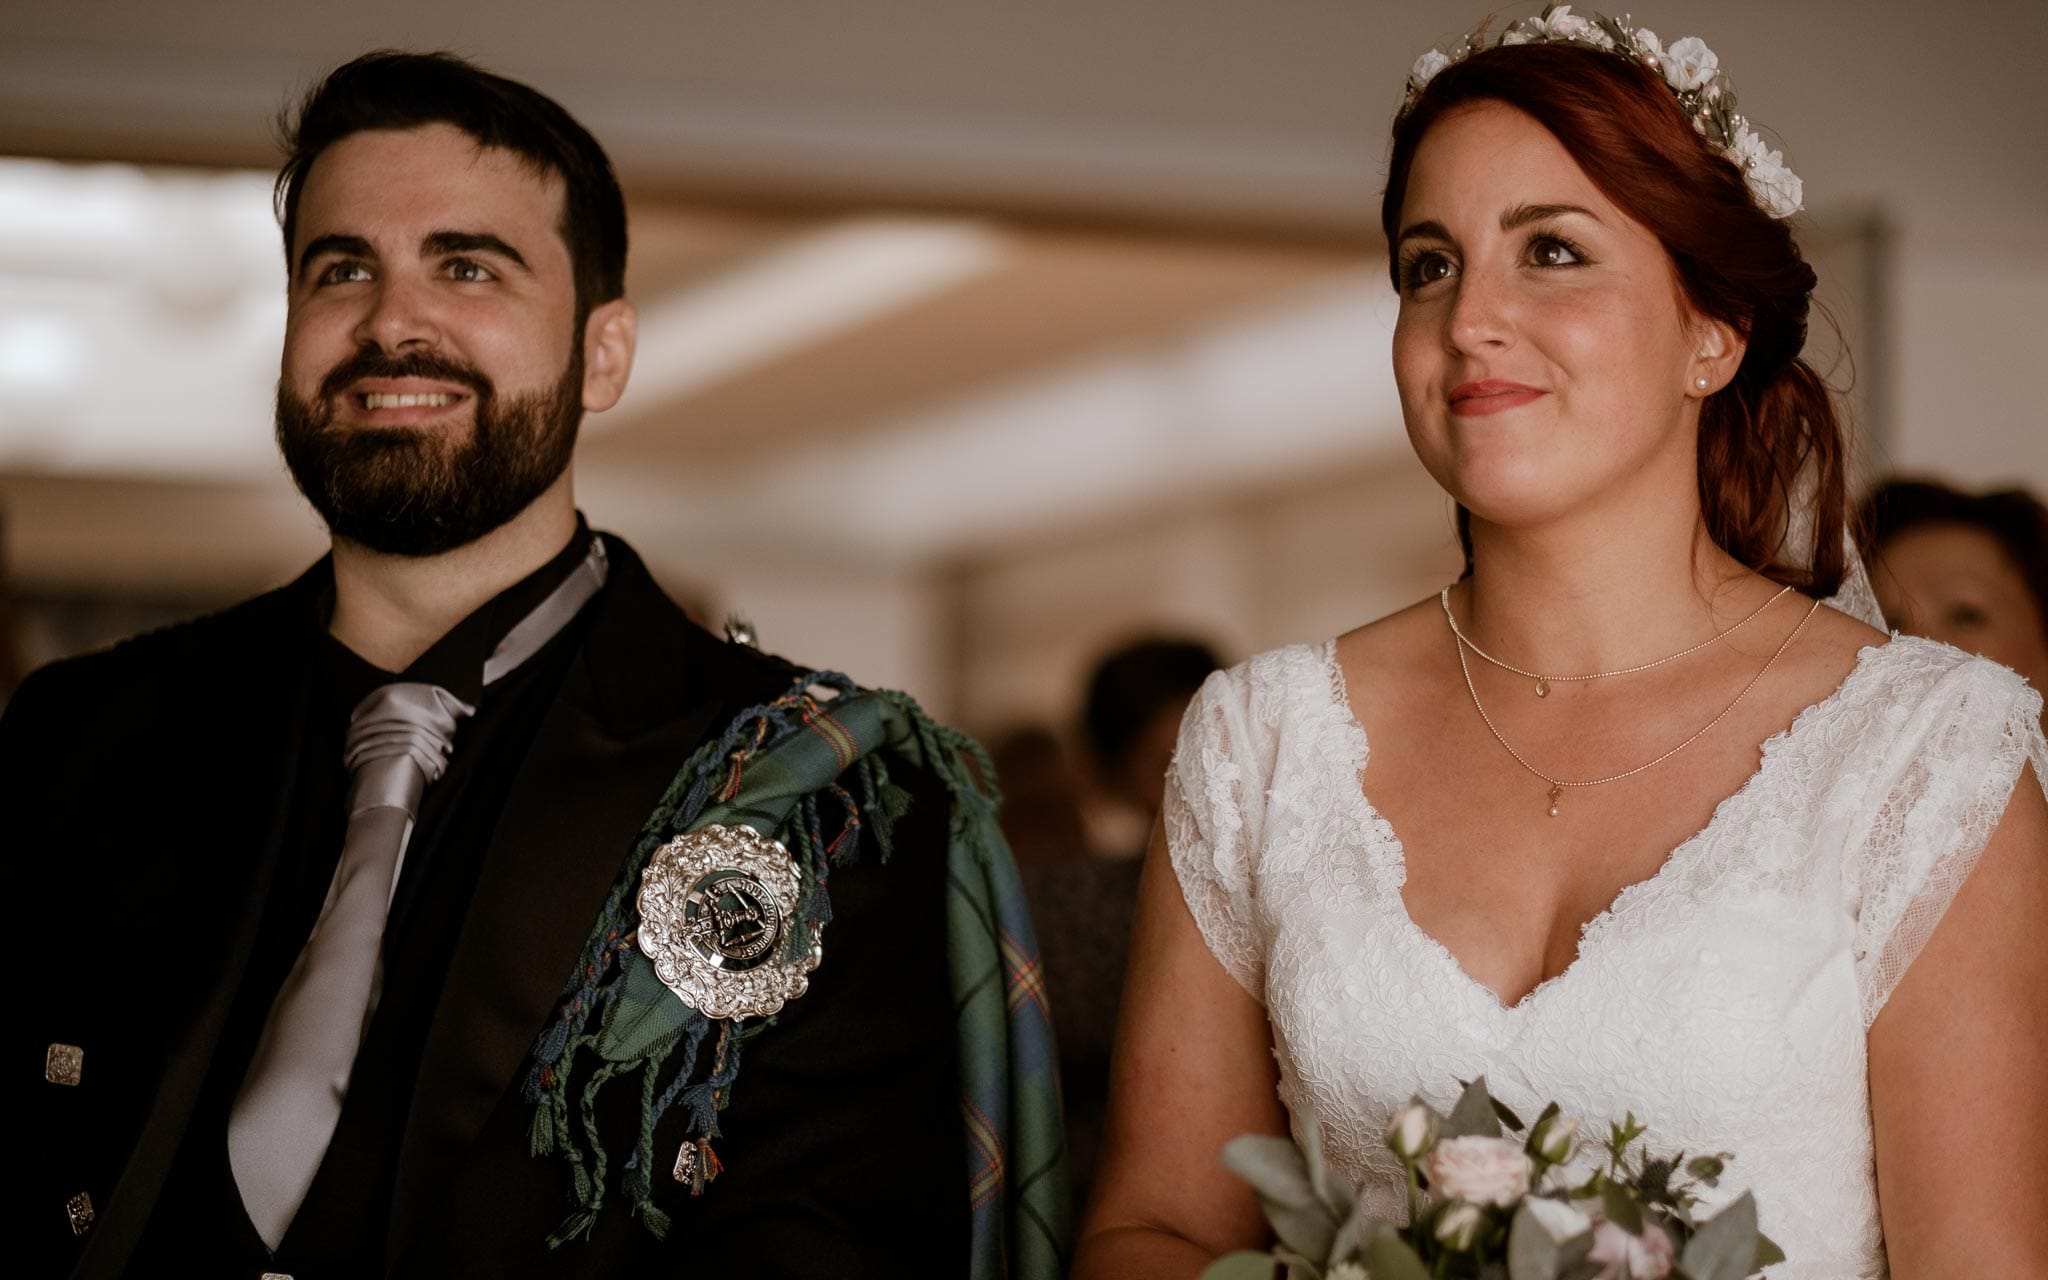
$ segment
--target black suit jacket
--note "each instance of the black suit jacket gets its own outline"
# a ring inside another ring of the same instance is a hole
[[[519,770],[462,924],[419,1067],[386,1236],[391,1274],[588,1276],[729,1267],[766,1275],[877,1275],[907,1267],[946,1275],[964,1267],[968,1214],[944,945],[946,794],[927,778],[907,778],[914,800],[894,858],[884,865],[872,853],[831,879],[834,912],[812,987],[751,1044],[722,1122],[726,1172],[695,1200],[665,1174],[684,1133],[678,1107],[657,1131],[656,1203],[675,1217],[667,1242],[658,1244],[615,1194],[590,1239],[550,1251],[543,1242],[571,1208],[564,1169],[528,1154],[529,1107],[518,1092],[525,1059],[645,817],[682,761],[742,709],[787,690],[796,668],[704,633],[663,596],[626,545],[608,539],[612,570],[566,676]],[[136,1247],[191,1116],[242,972],[280,845],[286,787],[306,711],[300,667],[311,655],[310,602],[330,579],[319,565],[294,584],[221,614],[47,668],[25,681],[0,721],[0,805],[9,862],[28,877],[35,944],[29,1003],[36,1102],[30,1109],[31,1244],[39,1275],[118,1276]],[[84,1049],[77,1086],[41,1079],[50,1044]],[[608,1115],[615,1171],[631,1148],[629,1114]],[[65,1204],[88,1194],[97,1220],[74,1238]]]

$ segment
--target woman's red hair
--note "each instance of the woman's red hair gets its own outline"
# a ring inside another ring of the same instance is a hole
[[[1442,116],[1468,104],[1494,101],[1526,113],[1560,140],[1592,182],[1617,206],[1657,237],[1670,257],[1683,297],[1696,314],[1726,323],[1747,340],[1747,349],[1733,381],[1705,401],[1700,415],[1697,464],[1700,503],[1708,535],[1729,555],[1769,577],[1821,597],[1835,592],[1846,571],[1846,550],[1832,531],[1843,528],[1847,502],[1846,442],[1828,387],[1801,357],[1816,274],[1803,258],[1785,221],[1771,217],[1752,200],[1740,170],[1710,149],[1655,71],[1613,53],[1564,44],[1526,44],[1481,50],[1439,72],[1395,126],[1381,221],[1389,244],[1395,243],[1410,170],[1421,139]],[[1816,533],[1809,564],[1788,562],[1785,544],[1794,502],[1810,500]],[[1460,509],[1460,531],[1470,558],[1468,516]]]

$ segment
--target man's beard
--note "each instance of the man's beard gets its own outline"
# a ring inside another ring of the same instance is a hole
[[[418,557],[435,555],[475,542],[517,516],[564,473],[570,461],[581,416],[582,351],[576,343],[564,373],[551,390],[500,402],[491,381],[475,368],[421,352],[393,356],[368,346],[330,373],[312,402],[297,397],[281,378],[276,405],[276,434],[281,453],[296,483],[333,534],[388,554]],[[439,426],[378,428],[335,426],[334,402],[352,383],[365,378],[423,378],[465,386],[472,394],[473,431],[467,439],[450,439]]]

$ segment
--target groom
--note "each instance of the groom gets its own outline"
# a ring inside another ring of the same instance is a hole
[[[679,765],[740,712],[788,692],[797,669],[699,630],[660,592],[630,547],[585,527],[571,497],[571,454],[580,416],[618,401],[634,358],[635,312],[622,293],[627,231],[620,190],[598,143],[551,99],[450,57],[376,53],[337,69],[303,103],[278,185],[289,280],[276,435],[290,473],[332,531],[332,553],[289,586],[212,617],[38,672],[0,720],[0,804],[11,862],[30,877],[35,942],[25,1001],[43,1077],[22,1100],[32,1274],[257,1276],[734,1274],[842,1276],[967,1269],[969,1211],[947,954],[948,792],[929,776],[898,776],[910,799],[887,864],[870,855],[833,873],[824,962],[719,1094],[720,1177],[693,1196],[674,1124],[656,1127],[652,1209],[602,1213],[582,1238],[549,1244],[571,1208],[572,1170],[533,1155],[535,1110],[521,1080],[636,836]],[[637,1078],[626,1110],[599,1111],[610,1168],[572,1172],[616,1181],[631,1169]]]

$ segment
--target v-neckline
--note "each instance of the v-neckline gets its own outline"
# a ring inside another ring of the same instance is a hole
[[[1413,919],[1402,891],[1407,878],[1406,844],[1365,792],[1362,779],[1372,740],[1352,708],[1334,637],[1323,643],[1320,654],[1333,709],[1357,740],[1355,758],[1346,762],[1350,772],[1350,790],[1364,819],[1365,829],[1375,832],[1390,864],[1391,909],[1404,929],[1441,960],[1459,986],[1482,996],[1497,1014],[1512,1017],[1528,1011],[1539,998],[1583,968],[1590,948],[1607,934],[1633,903],[1653,893],[1700,847],[1733,809],[1747,805],[1788,745],[1822,711],[1843,698],[1865,673],[1873,656],[1896,642],[1896,637],[1860,647],[1850,669],[1830,692],[1801,709],[1786,728],[1776,731],[1760,744],[1758,765],[1734,791],[1720,799],[1703,827],[1670,850],[1652,874],[1622,886],[1604,908],[1581,924],[1573,958],[1557,973],[1544,978],[1511,1004],[1473,975],[1450,949]]]

